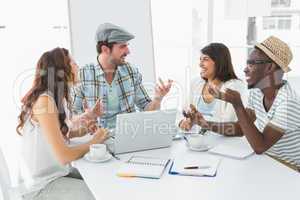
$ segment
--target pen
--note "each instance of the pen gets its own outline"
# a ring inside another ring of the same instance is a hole
[[[189,118],[189,116],[186,111],[183,110],[182,113],[185,118]]]
[[[121,173],[117,173],[117,176],[121,177],[130,178],[132,178],[136,176],[133,174]]]
[[[183,136],[183,138],[188,144],[188,139],[185,137],[187,136]]]
[[[198,134],[202,135],[206,135],[204,134],[209,130],[202,128],[201,129],[198,133]]]
[[[202,165],[204,166],[189,166],[183,168],[185,169],[207,169],[211,167],[207,165]]]

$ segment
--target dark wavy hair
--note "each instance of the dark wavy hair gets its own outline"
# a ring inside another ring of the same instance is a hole
[[[234,71],[232,63],[230,51],[229,51],[228,47],[221,43],[210,43],[210,44],[201,49],[201,53],[207,55],[214,61],[215,65],[216,72],[214,78],[217,79],[222,80],[220,81],[225,82],[232,79],[238,79]]]
[[[96,46],[96,50],[98,54],[101,54],[102,52],[102,48],[101,50],[102,46],[107,46],[111,51],[112,49],[114,44],[116,44],[116,42],[111,42],[103,41],[99,41]]]
[[[19,122],[16,128],[17,133],[22,136],[21,131],[27,118],[32,114],[32,109],[34,104],[42,93],[46,92],[50,93],[53,97],[58,110],[58,115],[60,126],[60,130],[65,137],[69,129],[66,123],[65,124],[66,114],[64,108],[64,98],[66,101],[69,108],[70,106],[69,87],[67,83],[71,81],[74,82],[74,76],[70,63],[69,51],[66,49],[58,47],[50,51],[45,52],[40,58],[37,64],[34,80],[32,88],[28,91],[21,101],[22,103],[22,107],[20,115],[18,116]]]

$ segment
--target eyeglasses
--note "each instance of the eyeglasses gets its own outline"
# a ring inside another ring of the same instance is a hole
[[[270,60],[247,60],[247,65],[254,65],[263,64],[272,63],[272,61]]]

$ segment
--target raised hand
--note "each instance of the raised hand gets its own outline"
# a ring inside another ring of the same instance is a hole
[[[224,93],[220,91],[220,89],[212,84],[208,84],[208,92],[213,96],[218,99],[225,100],[221,98],[225,97],[224,96]]]
[[[241,106],[242,104],[241,96],[240,96],[239,92],[238,92],[234,90],[229,89],[229,88],[224,91],[226,92],[222,92],[217,88],[212,85],[209,85],[208,88],[209,93],[213,95],[216,98],[230,103],[234,106]]]
[[[228,89],[227,88],[224,94],[224,98],[223,99],[228,102],[229,102],[235,107],[239,106],[243,106],[243,104],[241,98],[240,93],[234,90]]]
[[[162,80],[163,79],[159,78],[159,83],[156,84],[155,91],[155,95],[154,93],[155,98],[162,99],[170,90],[172,86],[173,81],[171,80],[167,80],[169,81],[165,84]]]
[[[88,104],[86,100],[87,99],[83,99],[83,107],[87,118],[90,118],[88,119],[93,120],[97,118],[98,117],[102,116],[104,112],[103,104],[100,98],[98,98],[93,108],[89,108]]]

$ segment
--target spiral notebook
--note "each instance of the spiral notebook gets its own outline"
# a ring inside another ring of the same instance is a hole
[[[129,160],[122,164],[117,172],[117,176],[124,177],[135,177],[148,178],[159,179],[162,175],[165,169],[170,161],[170,159],[159,158],[155,157],[145,156],[132,156]]]

